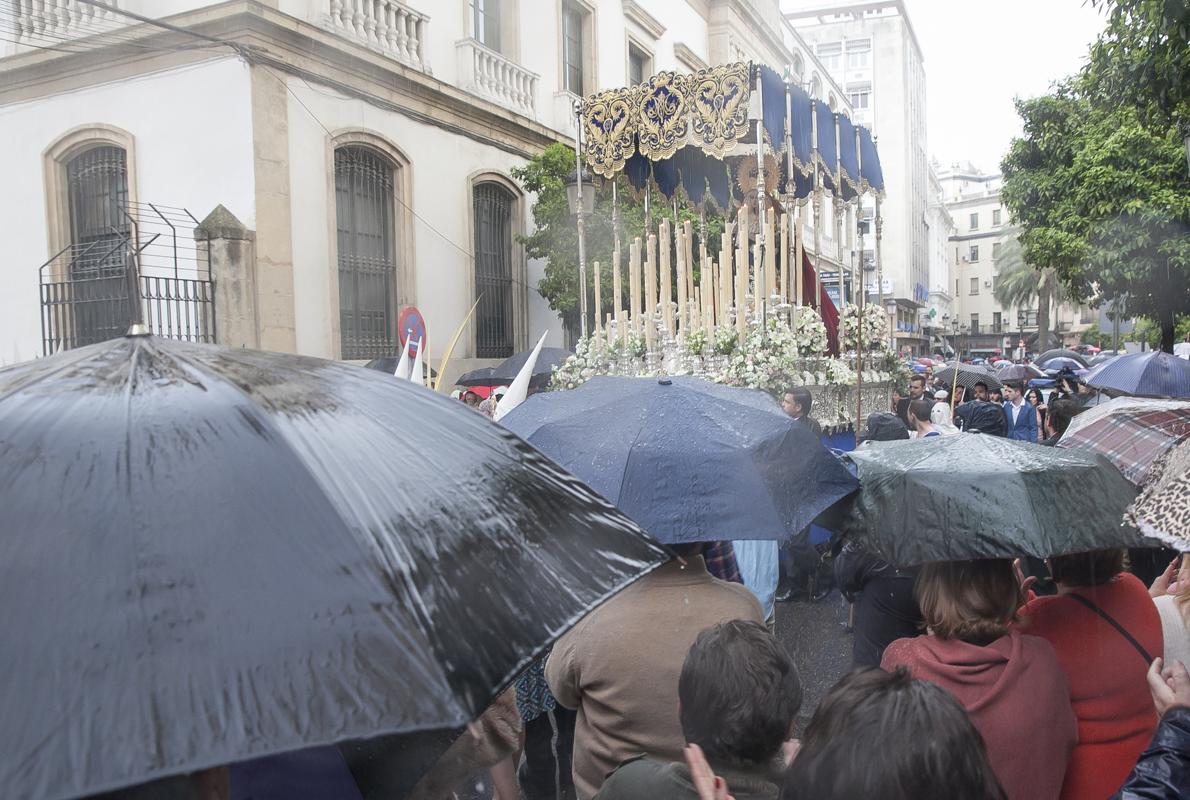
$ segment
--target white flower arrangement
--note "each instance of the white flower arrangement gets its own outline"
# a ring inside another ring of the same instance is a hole
[[[888,335],[888,320],[887,313],[880,305],[872,304],[865,306],[861,319],[859,306],[852,304],[845,304],[842,311],[841,324],[845,349],[856,350],[861,343],[865,351],[884,346]]]
[[[714,339],[714,351],[715,355],[728,356],[734,352],[738,343],[738,335],[734,328],[726,325],[721,325],[716,331]]]
[[[793,335],[797,342],[798,354],[805,356],[819,356],[825,354],[828,348],[828,334],[825,324],[817,313],[808,312],[799,314],[792,330]]]
[[[687,353],[697,356],[701,356],[706,345],[707,339],[706,332],[701,329],[697,329],[689,333],[684,337],[684,346]]]

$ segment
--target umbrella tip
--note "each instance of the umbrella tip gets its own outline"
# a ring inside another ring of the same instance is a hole
[[[151,331],[142,323],[134,323],[129,328],[125,335],[126,337],[143,336],[147,336],[151,335]]]
[[[672,381],[668,378],[658,378],[658,384],[663,386],[667,386],[672,385]]]

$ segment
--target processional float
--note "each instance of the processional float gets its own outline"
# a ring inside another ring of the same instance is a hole
[[[857,383],[855,413],[861,414],[865,328],[863,265],[852,258],[850,270],[860,308],[847,308],[856,337],[839,342],[840,315],[822,281],[821,233],[824,197],[832,197],[838,268],[838,298],[845,301],[842,223],[847,206],[858,206],[865,193],[875,197],[877,305],[866,313],[870,329],[878,315],[879,334],[870,343],[886,341],[887,318],[883,310],[880,203],[885,189],[876,143],[869,130],[828,107],[766,66],[737,62],[689,73],[662,71],[639,86],[598,92],[577,103],[577,159],[602,180],[611,182],[613,235],[610,309],[605,309],[598,262],[594,266],[594,325],[588,331],[585,312],[583,336],[619,348],[640,339],[648,352],[701,330],[703,341],[717,342],[731,328],[741,341],[753,330],[766,337],[772,315],[792,329],[809,315],[822,319],[834,354],[855,350]],[[623,260],[616,178],[622,175],[628,187],[644,200],[646,236],[634,238],[627,246],[627,299],[622,294]],[[658,201],[699,209],[698,234],[690,220],[672,227],[667,219],[653,226],[653,210]],[[707,245],[706,210],[711,203],[723,213],[725,224],[717,254]],[[805,217],[813,213],[813,259],[803,241]],[[858,248],[862,262],[862,226]],[[586,312],[586,292],[579,293]]]

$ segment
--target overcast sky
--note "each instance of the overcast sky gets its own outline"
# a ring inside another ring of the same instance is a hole
[[[1030,97],[1045,94],[1054,81],[1077,71],[1083,64],[1088,46],[1103,27],[1102,17],[1084,0],[906,0],[911,21],[923,50],[927,80],[928,147],[942,165],[970,161],[985,171],[996,171],[1011,138],[1020,134],[1019,119],[1012,104],[1014,96]]]

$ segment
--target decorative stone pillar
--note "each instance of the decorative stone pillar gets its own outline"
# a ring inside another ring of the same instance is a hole
[[[259,322],[257,308],[256,256],[255,234],[222,205],[218,205],[193,231],[197,247],[208,254],[211,277],[214,283],[216,338],[218,344],[236,347],[260,348]]]

